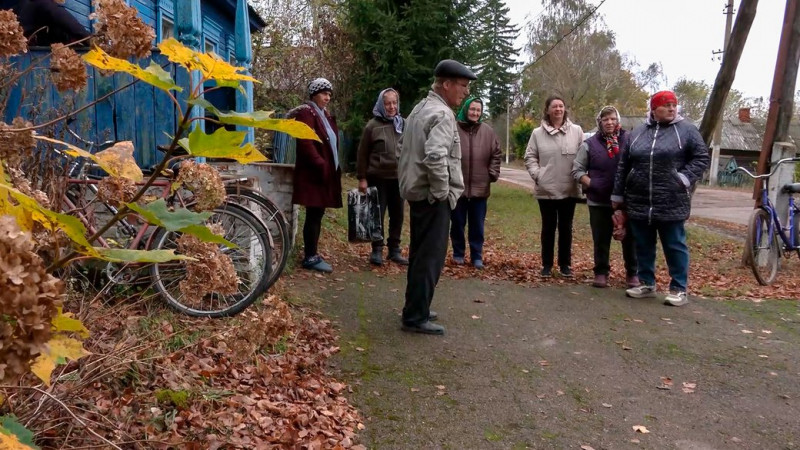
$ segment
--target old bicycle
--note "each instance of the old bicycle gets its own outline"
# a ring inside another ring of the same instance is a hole
[[[267,290],[272,274],[272,259],[269,232],[261,219],[245,207],[232,202],[227,202],[212,211],[205,225],[217,224],[224,232],[223,237],[236,247],[220,246],[221,252],[231,258],[238,280],[235,293],[226,295],[214,291],[202,296],[189,295],[181,289],[181,283],[186,277],[185,263],[181,261],[148,264],[134,263],[117,264],[109,263],[106,268],[108,279],[116,283],[129,283],[138,281],[148,273],[153,287],[173,308],[192,316],[218,317],[237,314],[256,300]],[[62,199],[62,210],[79,218],[91,235],[99,229],[98,223],[115,215],[119,211],[115,206],[97,198],[99,178],[91,175],[92,163],[83,158],[75,158],[70,161],[67,171],[67,187]],[[149,224],[133,213],[121,220],[96,242],[102,247],[147,250],[175,250],[180,233]],[[194,200],[188,191],[170,189],[175,177],[156,179],[151,188],[151,196],[161,198],[170,206],[191,208]],[[90,153],[98,146],[83,139],[70,130],[71,134],[89,147]]]
[[[781,187],[781,192],[789,195],[787,222],[786,227],[782,224],[777,211],[769,197],[769,179],[777,170],[780,165],[789,162],[800,162],[800,158],[784,158],[775,163],[773,170],[766,174],[756,175],[741,167],[737,168],[752,178],[761,181],[761,203],[750,215],[745,243],[745,259],[751,268],[757,281],[762,285],[770,285],[776,279],[781,255],[789,256],[790,252],[796,252],[800,258],[800,210],[795,203],[794,194],[800,193],[800,183],[794,183],[786,184]],[[779,237],[783,245],[778,241]]]

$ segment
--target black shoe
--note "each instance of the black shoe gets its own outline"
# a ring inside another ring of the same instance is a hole
[[[382,251],[382,247],[377,247],[372,249],[372,251],[369,258],[369,262],[374,265],[380,266],[383,264]]]
[[[402,265],[409,265],[408,259],[404,258],[400,249],[398,248],[396,249],[390,249],[389,254],[389,260],[397,264]]]
[[[436,321],[438,318],[438,313],[434,311],[429,311],[429,315],[428,320],[431,321]]]
[[[434,324],[429,321],[426,321],[419,324],[403,324],[401,330],[408,332],[435,335],[443,335],[445,330],[442,326]]]
[[[569,266],[565,266],[560,268],[560,272],[562,277],[567,278],[571,278],[575,277],[573,272]]]
[[[540,277],[543,278],[551,278],[552,276],[552,268],[550,267],[543,267],[540,273]]]

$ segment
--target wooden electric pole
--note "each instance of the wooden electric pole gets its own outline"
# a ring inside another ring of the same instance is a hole
[[[722,139],[722,132],[724,116],[716,124],[712,146],[712,151],[709,176],[709,183],[712,187],[717,185],[717,180],[719,164],[720,151]],[[723,56],[727,51],[730,39],[734,11],[733,8],[733,0],[728,0],[725,10],[726,19],[726,23],[723,47]],[[724,115],[725,102],[723,100],[722,109]]]
[[[736,70],[753,21],[756,14],[758,0],[741,0],[736,18],[729,36],[728,46],[724,53],[722,63],[714,84],[700,127],[700,132],[706,144],[710,144],[713,132],[721,120],[725,102],[735,77]]]

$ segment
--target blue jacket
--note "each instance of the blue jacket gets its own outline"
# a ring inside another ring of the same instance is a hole
[[[656,122],[651,113],[646,123],[633,130],[626,145],[622,148],[622,156],[616,172],[612,201],[624,203],[629,217],[636,220],[659,221],[675,221],[688,219],[690,212],[692,186],[701,179],[709,163],[708,149],[696,127],[679,116],[671,122],[666,124]]]

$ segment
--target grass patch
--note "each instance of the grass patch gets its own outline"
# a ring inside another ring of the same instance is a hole
[[[484,430],[484,437],[487,441],[492,442],[498,442],[502,440],[503,438],[501,434],[495,431],[486,430],[485,432]]]
[[[698,355],[677,344],[670,342],[658,341],[651,349],[653,355],[664,358],[675,359],[690,362],[695,362],[699,360]]]
[[[186,409],[189,404],[191,394],[189,391],[181,390],[177,391],[169,389],[161,389],[154,392],[154,394],[156,399],[160,404],[172,406],[181,409]]]

